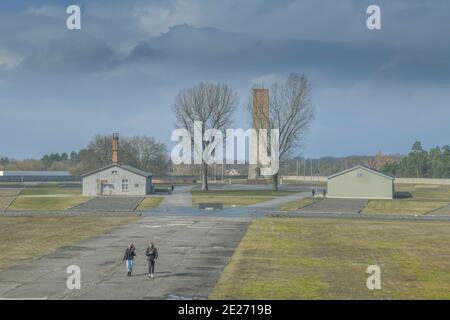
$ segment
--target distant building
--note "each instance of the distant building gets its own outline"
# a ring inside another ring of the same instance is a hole
[[[371,199],[393,199],[394,195],[394,177],[382,173],[376,170],[360,165],[338,173],[328,177],[327,197],[332,198],[348,198]]]
[[[152,174],[148,172],[126,165],[119,164],[118,143],[119,138],[117,134],[113,134],[112,143],[112,164],[89,172],[82,175],[82,192],[83,196],[139,196],[143,196],[152,193]]]
[[[0,171],[0,182],[8,182],[12,183],[15,182],[19,183],[30,182],[76,182],[80,181],[80,178],[76,176],[71,176],[68,171],[25,171]]]
[[[240,175],[238,171],[235,169],[229,169],[225,171],[225,175],[228,176],[238,176]]]
[[[70,173],[67,171],[0,171],[0,176],[24,176],[31,177],[31,176],[35,177],[40,176],[38,177],[58,176],[70,176]]]
[[[130,166],[117,164],[111,164],[109,165],[95,170],[82,175],[82,192],[83,196],[118,196],[116,195],[144,196],[152,192],[152,174],[135,168]]]

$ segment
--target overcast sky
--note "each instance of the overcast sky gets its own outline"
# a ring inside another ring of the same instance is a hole
[[[167,0],[163,1],[135,0],[69,0],[1,0],[0,5],[0,155],[16,158],[40,157],[45,153],[78,150],[84,147],[95,134],[149,135],[169,145],[174,122],[171,107],[177,92],[203,81],[224,81],[239,93],[240,103],[234,127],[246,128],[250,123],[245,110],[250,88],[255,83],[281,81],[291,72],[306,73],[313,85],[312,97],[316,112],[316,118],[307,137],[301,155],[308,157],[384,153],[407,153],[415,140],[421,140],[426,148],[450,143],[450,0],[394,0],[373,1],[355,0],[280,0],[274,1],[252,0]],[[77,3],[82,8],[82,30],[69,31],[66,27],[66,6]],[[379,4],[382,15],[382,30],[368,30],[366,26],[368,4]]]

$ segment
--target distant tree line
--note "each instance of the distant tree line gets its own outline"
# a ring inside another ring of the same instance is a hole
[[[111,136],[101,135],[96,135],[89,143],[86,148],[68,153],[64,152],[60,153],[53,153],[45,155],[39,160],[33,159],[17,160],[6,157],[0,157],[0,170],[37,170],[68,171],[73,175],[78,175],[112,163],[112,145]],[[157,141],[153,138],[142,136],[134,137],[121,137],[119,144],[119,163],[133,166],[143,170],[149,171],[156,175],[165,174],[169,165],[166,145]]]
[[[421,142],[417,141],[413,144],[410,152],[400,161],[392,161],[384,164],[380,170],[386,173],[398,177],[432,178],[450,178],[450,146],[446,145],[442,147],[437,146],[428,150],[429,151],[423,149]]]

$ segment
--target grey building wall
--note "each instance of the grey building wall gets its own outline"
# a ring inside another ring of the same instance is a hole
[[[99,196],[103,195],[107,196],[124,195],[143,196],[152,192],[151,177],[145,177],[134,173],[116,166],[114,166],[92,174],[87,176],[83,177],[82,188],[82,192],[83,196]],[[101,187],[100,181],[103,181],[103,187]],[[129,188],[122,188],[127,185]],[[125,179],[128,183],[123,183]]]
[[[374,199],[393,199],[394,191],[394,185],[393,180],[362,168],[357,168],[348,172],[332,177],[328,179],[327,197],[332,198],[351,198]]]

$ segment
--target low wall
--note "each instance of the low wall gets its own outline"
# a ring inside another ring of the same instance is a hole
[[[316,181],[323,182],[327,182],[327,177],[321,176],[319,176],[315,175],[317,176],[312,176],[312,179],[311,176],[281,176],[281,179],[284,180],[294,181],[303,182],[318,182]]]
[[[423,178],[396,178],[394,182],[397,184],[421,184],[446,185],[450,185],[450,179],[443,179]],[[323,176],[312,176],[312,181],[310,176],[282,176],[283,180],[295,181],[300,183],[303,182],[312,182],[310,181],[316,182],[318,181],[323,182],[327,182],[327,177]]]
[[[395,181],[396,184],[427,184],[446,185],[450,185],[450,179],[441,179],[423,178],[396,178]]]

